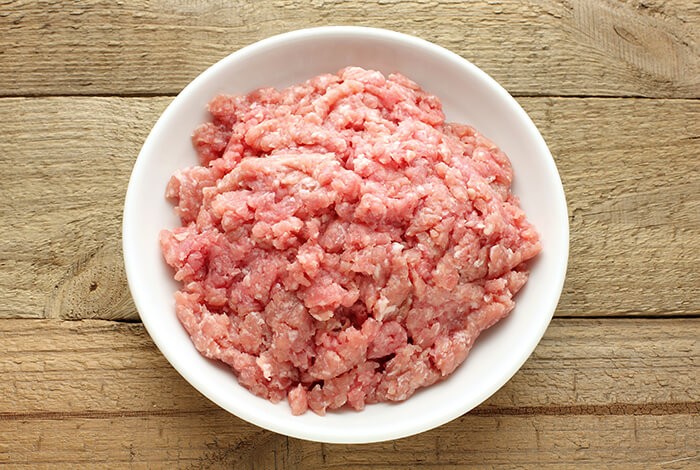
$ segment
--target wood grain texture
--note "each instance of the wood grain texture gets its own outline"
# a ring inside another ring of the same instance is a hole
[[[660,320],[664,329],[640,319],[591,320],[585,319],[563,319],[554,321],[531,358],[508,384],[479,409],[485,412],[501,410],[512,414],[588,414],[636,412],[653,413],[697,411],[700,398],[698,374],[700,319],[676,319]],[[136,415],[191,413],[213,411],[216,407],[193,390],[157,351],[142,325],[89,320],[78,322],[63,322],[55,320],[8,320],[0,322],[0,348],[3,352],[3,360],[0,364],[0,417],[7,419],[27,419],[59,414],[75,414],[86,417],[130,413]]]
[[[416,437],[376,444],[350,446],[319,444],[288,438],[265,431],[256,432],[223,411],[211,413],[176,416],[85,418],[44,419],[0,422],[0,464],[5,468],[105,468],[260,469],[410,469],[517,468],[550,469],[561,468],[622,469],[637,468],[670,469],[697,468],[700,461],[695,437],[700,431],[699,415],[590,416],[489,416],[467,415],[439,428]]]
[[[190,468],[279,469],[648,468],[700,468],[700,372],[700,99],[700,3],[695,0],[404,0],[221,1],[133,0],[117,1],[0,0],[0,356],[0,468]],[[121,212],[130,171],[147,133],[175,94],[211,64],[243,46],[284,31],[329,24],[378,26],[416,35],[446,47],[477,64],[519,98],[550,146],[564,183],[570,213],[571,249],[567,280],[555,318],[531,358],[505,386],[475,410],[435,430],[401,440],[361,446],[326,445],[289,438],[255,427],[219,409],[186,383],[156,349],[140,322],[126,285],[121,250]]]
[[[700,5],[692,0],[665,2],[654,0],[599,0],[527,1],[513,0],[465,2],[454,0],[375,0],[359,2],[347,0],[315,0],[307,3],[284,0],[213,2],[202,0],[183,2],[173,0],[112,2],[105,0],[77,2],[5,0],[0,10],[0,96],[75,94],[174,94],[211,64],[243,46],[280,32],[320,25],[360,25],[382,27],[416,35],[446,47],[477,64],[516,95],[586,95],[672,97],[700,97]]]
[[[69,319],[98,316],[109,319],[136,319],[137,315],[126,286],[121,253],[121,215],[125,193],[132,165],[152,125],[170,99],[143,100],[47,98],[43,100],[21,99],[0,100],[0,122],[4,123],[1,130],[0,155],[4,179],[0,189],[0,219],[5,230],[0,247],[0,317],[60,317]]]
[[[562,177],[570,214],[570,260],[566,286],[558,310],[558,315],[654,315],[662,313],[697,315],[700,311],[700,251],[700,159],[700,101],[604,99],[569,100],[565,99],[520,99],[522,104],[542,133],[553,154]]]
[[[570,269],[557,316],[645,315],[696,315],[700,313],[700,253],[697,249],[700,238],[700,100],[523,98],[519,99],[547,139],[560,171],[570,207],[571,239]],[[6,230],[0,242],[0,318],[96,318],[133,320],[138,318],[126,286],[120,247],[120,233],[122,204],[131,168],[145,136],[171,98],[132,98],[58,97],[54,98],[0,98],[0,158],[5,178],[0,188],[0,221]]]
[[[55,464],[165,466],[176,465],[181,468],[319,468],[355,468],[377,463],[389,468],[412,468],[419,463],[437,468],[453,465],[494,465],[553,466],[580,463],[595,467],[604,464],[620,468],[632,464],[672,462],[668,468],[692,467],[698,463],[697,443],[693,439],[699,428],[700,390],[698,383],[700,319],[670,319],[666,320],[622,319],[605,320],[567,319],[555,320],[530,360],[503,389],[476,410],[438,429],[406,439],[364,446],[323,445],[291,439],[261,430],[225,413],[202,397],[173,370],[155,348],[141,325],[100,321],[64,322],[56,320],[5,320],[0,323],[0,348],[4,353],[0,368],[0,464],[50,465]]]

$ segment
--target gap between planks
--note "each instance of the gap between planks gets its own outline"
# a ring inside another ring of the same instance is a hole
[[[0,99],[20,99],[67,98],[173,98],[177,97],[180,93],[140,92],[134,93],[87,93],[83,94],[77,93],[46,93],[48,94],[34,93],[17,95],[9,94],[0,94]],[[508,92],[514,98],[543,98],[584,99],[627,99],[657,101],[695,101],[700,100],[700,97],[655,97],[640,95],[625,94],[617,95],[585,94],[564,94],[528,93]]]
[[[667,403],[645,404],[613,403],[606,405],[537,406],[511,407],[496,407],[488,406],[471,410],[464,414],[486,417],[511,416],[616,416],[643,415],[679,415],[698,414],[700,410],[700,402]],[[33,412],[0,412],[0,421],[25,420],[102,419],[149,417],[178,417],[192,415],[214,415],[225,411],[216,408],[208,410],[150,410],[108,411],[91,410],[76,412],[66,412],[39,411]]]
[[[660,311],[656,314],[642,314],[638,315],[632,311],[628,312],[607,315],[603,314],[597,315],[588,315],[584,317],[571,315],[557,315],[555,318],[563,320],[576,320],[580,319],[593,320],[606,320],[610,319],[625,320],[663,320],[694,319],[700,318],[700,313],[682,314],[672,313],[668,314]],[[142,324],[142,321],[137,317],[138,313],[134,313],[134,317],[107,319],[103,320],[107,322],[134,324]],[[67,322],[78,322],[88,320],[88,318],[72,318],[57,318],[57,320]],[[41,316],[40,318],[11,318],[1,319],[0,321],[25,320],[47,320]]]

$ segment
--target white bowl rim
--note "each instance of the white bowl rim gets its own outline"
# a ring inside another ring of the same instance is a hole
[[[156,122],[144,144],[134,165],[130,179],[124,204],[122,233],[124,262],[129,288],[143,324],[154,342],[161,352],[182,377],[207,398],[234,415],[257,426],[292,437],[319,442],[334,443],[364,443],[379,442],[411,436],[437,427],[455,419],[482,403],[511,379],[533,352],[547,329],[556,309],[563,287],[567,268],[569,251],[569,225],[567,216],[560,231],[562,263],[558,265],[557,284],[550,287],[552,294],[545,309],[549,313],[541,319],[537,334],[527,338],[529,351],[502,373],[502,382],[484,390],[466,406],[452,408],[448,412],[417,418],[414,426],[394,429],[381,435],[373,434],[370,428],[364,436],[335,434],[328,436],[318,433],[301,432],[293,426],[293,420],[282,422],[267,419],[250,407],[225,405],[215,398],[205,382],[195,372],[167,355],[166,339],[158,334],[158,329],[152,316],[145,314],[142,298],[149,293],[136,282],[139,263],[134,254],[129,248],[131,224],[137,222],[130,216],[139,203],[134,196],[136,185],[145,165],[145,155],[151,151],[149,147],[154,135],[160,133],[170,115],[175,113],[179,100],[230,63],[288,41],[311,37],[345,36],[359,38],[386,39],[404,43],[449,61],[456,62],[470,73],[477,76],[512,105],[519,118],[536,138],[539,149],[545,158],[548,169],[557,180],[556,189],[558,194],[553,195],[557,202],[559,212],[568,213],[564,190],[553,158],[542,136],[528,115],[511,95],[496,81],[468,60],[449,50],[421,38],[385,29],[359,26],[324,26],[297,30],[275,35],[246,46],[225,57],[208,68],[187,85],[169,105]]]

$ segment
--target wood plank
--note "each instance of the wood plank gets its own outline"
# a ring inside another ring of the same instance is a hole
[[[697,315],[700,311],[700,253],[695,248],[700,240],[700,179],[691,176],[700,174],[700,100],[520,98],[550,145],[563,179],[570,210],[571,236],[570,270],[557,315],[571,316],[602,315]],[[138,319],[125,283],[120,246],[120,225],[122,204],[132,164],[151,126],[172,98],[77,98],[0,98],[0,121],[4,122],[0,150],[4,179],[0,189],[0,222],[6,229],[0,244],[0,318],[36,317]]]
[[[0,369],[0,464],[18,468],[64,465],[73,468],[102,468],[127,465],[137,468],[163,467],[206,468],[383,468],[451,468],[488,465],[533,468],[559,468],[570,465],[627,469],[631,465],[662,465],[666,468],[691,468],[699,462],[696,441],[699,426],[700,396],[698,370],[700,319],[612,319],[608,320],[556,319],[524,368],[500,391],[478,409],[438,429],[406,439],[362,446],[324,445],[285,438],[247,424],[210,404],[180,378],[155,348],[141,325],[102,321],[10,320],[0,321],[0,349],[4,354]]]
[[[466,2],[451,0],[419,0],[407,2],[394,0],[294,2],[290,0],[238,1],[228,4],[195,0],[184,3],[171,0],[113,2],[105,0],[74,2],[69,6],[57,0],[38,2],[8,0],[0,13],[0,94],[5,96],[73,94],[175,94],[209,65],[243,46],[283,31],[328,24],[377,26],[414,34],[448,48],[476,63],[513,93],[523,95],[579,95],[700,97],[700,45],[697,25],[700,21],[700,6],[693,0],[670,2],[635,0],[616,2],[611,0],[529,1],[514,0]]]
[[[126,283],[121,252],[121,213],[131,168],[141,146],[157,117],[169,103],[170,99],[47,98],[40,100],[14,99],[0,100],[0,120],[3,124],[3,138],[0,148],[4,179],[0,189],[0,220],[6,230],[0,244],[0,317],[25,317],[60,316],[64,318],[99,317],[109,319],[138,319]]]
[[[566,283],[557,315],[619,315],[696,314],[700,313],[700,252],[696,249],[700,241],[700,101],[684,101],[605,99],[568,100],[556,99],[521,99],[522,104],[542,133],[554,156],[564,184],[570,215],[571,249]]]
[[[514,378],[477,410],[484,413],[537,414],[616,414],[690,413],[699,409],[700,393],[698,374],[700,319],[661,319],[654,322],[640,319],[555,319],[536,351]],[[189,386],[166,361],[155,347],[142,325],[90,320],[78,322],[65,322],[54,320],[0,320],[0,347],[4,359],[0,364],[0,419],[30,419],[76,415],[87,418],[129,413],[135,416],[208,412],[217,408]]]
[[[50,419],[0,421],[0,465],[31,468],[59,466],[63,468],[119,468],[132,465],[138,468],[166,468],[170,465],[186,466],[209,461],[214,465],[223,459],[220,455],[236,452],[236,446],[244,447],[249,440],[251,444],[258,441],[259,435],[268,433],[223,412],[173,416],[82,418],[65,417]]]
[[[74,468],[161,468],[308,469],[347,469],[480,468],[497,467],[516,468],[695,468],[700,461],[696,438],[700,429],[699,415],[628,416],[484,416],[466,415],[438,429],[405,439],[369,445],[327,445],[297,440],[264,431],[256,431],[222,412],[173,416],[43,419],[0,421],[0,465],[16,468],[43,468],[59,466]]]

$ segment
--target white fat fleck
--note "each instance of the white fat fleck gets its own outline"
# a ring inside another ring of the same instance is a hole
[[[381,296],[377,301],[375,305],[378,313],[383,313],[388,305],[388,300],[385,296]]]
[[[375,318],[376,320],[381,321],[388,315],[396,311],[397,309],[396,305],[389,306],[389,301],[385,296],[381,296],[375,305],[375,309],[376,313]]]
[[[474,267],[478,268],[482,266],[484,264],[484,260],[483,259],[479,259],[474,263]]]
[[[261,313],[256,311],[254,311],[249,313],[249,316],[253,317],[258,325],[260,325],[264,324],[264,320],[262,317]]]
[[[392,252],[395,253],[401,253],[405,248],[406,247],[402,244],[397,242],[393,242],[392,245]]]
[[[266,380],[270,381],[272,376],[272,368],[271,364],[260,357],[256,359],[256,363],[260,368],[261,369]]]
[[[305,190],[311,190],[316,189],[320,186],[319,185],[316,180],[310,177],[304,177],[299,183],[299,187]]]
[[[325,311],[319,312],[315,312],[311,311],[309,312],[311,316],[320,321],[327,321],[334,317],[334,312],[331,310],[327,310]]]
[[[181,232],[173,235],[173,236],[176,240],[181,241],[185,240],[188,236],[188,233],[186,232]]]
[[[493,224],[489,224],[485,226],[483,232],[485,235],[489,235],[493,233],[494,231],[494,226]]]
[[[491,294],[485,294],[483,298],[485,302],[490,302],[493,298]]]
[[[353,162],[354,167],[356,171],[359,171],[364,169],[368,166],[370,162],[369,159],[368,159],[363,156],[356,156],[356,157]]]

